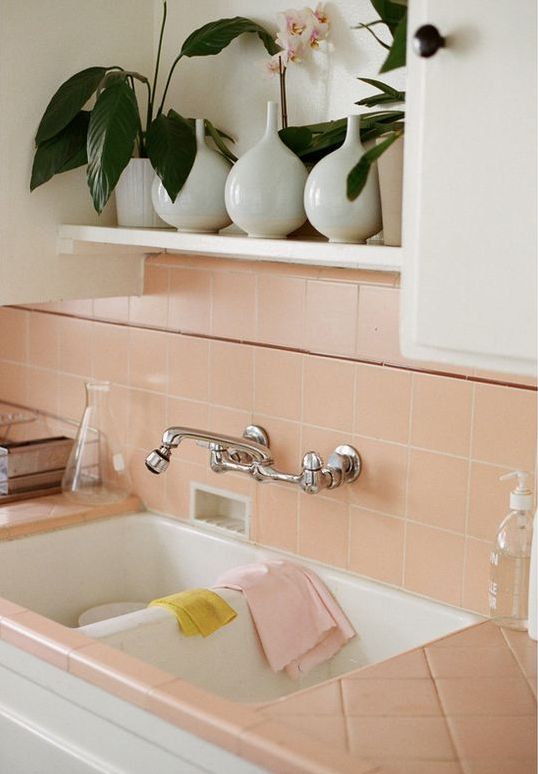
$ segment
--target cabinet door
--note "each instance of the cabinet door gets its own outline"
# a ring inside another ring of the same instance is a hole
[[[536,142],[536,0],[410,0],[404,202],[404,257],[401,338],[403,354],[413,358],[526,374],[536,372]],[[445,39],[445,46],[430,58],[421,58],[412,50],[412,39],[417,29],[426,24],[434,25]]]

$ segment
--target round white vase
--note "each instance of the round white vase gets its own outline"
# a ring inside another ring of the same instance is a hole
[[[307,177],[307,171],[300,159],[279,139],[277,122],[278,112],[277,102],[268,102],[266,130],[261,140],[237,161],[228,177],[225,193],[226,205],[228,212],[234,223],[247,232],[249,236],[261,238],[283,238],[307,221],[303,201],[304,188]]]
[[[173,203],[160,178],[155,176],[152,189],[152,201],[158,215],[167,223],[177,228],[180,232],[203,233],[214,233],[227,226],[231,223],[225,206],[224,191],[230,165],[221,154],[209,148],[205,140],[205,127],[203,119],[196,119],[196,157],[188,178]]]
[[[166,225],[158,216],[152,205],[151,190],[155,173],[148,158],[132,158],[122,173],[115,189],[117,217],[118,226],[133,227],[158,228]]]
[[[378,177],[375,165],[371,167],[365,186],[359,196],[353,201],[348,200],[346,191],[348,174],[357,163],[365,151],[360,139],[360,115],[353,115],[348,117],[347,131],[344,143],[341,147],[318,162],[309,175],[304,194],[304,203],[307,215],[312,225],[332,242],[349,243],[361,243],[381,230],[382,224]]]

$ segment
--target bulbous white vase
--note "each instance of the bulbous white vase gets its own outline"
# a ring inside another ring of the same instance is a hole
[[[278,110],[276,102],[268,102],[266,130],[261,140],[237,161],[228,177],[225,193],[227,211],[235,224],[247,232],[249,236],[261,238],[283,238],[307,221],[303,203],[304,188],[307,177],[307,171],[300,159],[279,139],[277,123]]]
[[[312,225],[332,242],[351,243],[361,243],[381,230],[382,224],[378,177],[375,165],[371,167],[365,186],[356,200],[350,201],[347,197],[346,191],[348,174],[365,152],[360,139],[359,127],[360,115],[353,115],[348,117],[347,131],[344,143],[341,147],[318,162],[309,175],[304,194],[304,203],[307,215]]]
[[[149,158],[131,158],[127,166],[122,173],[115,189],[117,220],[118,226],[128,227],[161,228],[167,226],[158,216],[153,207],[151,194],[153,181],[155,174]]]
[[[160,179],[156,175],[152,189],[152,199],[154,208],[160,217],[169,224],[176,227],[179,232],[214,233],[229,225],[231,221],[226,210],[224,195],[224,189],[230,169],[230,165],[221,154],[209,148],[205,140],[205,128],[203,119],[196,119],[196,156],[190,175],[173,203]]]

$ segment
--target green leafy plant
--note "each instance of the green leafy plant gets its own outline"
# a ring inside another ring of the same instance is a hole
[[[132,155],[148,158],[172,200],[176,198],[191,170],[196,154],[194,119],[184,117],[172,109],[165,113],[164,106],[174,71],[182,58],[217,55],[238,36],[249,33],[258,36],[269,54],[274,55],[279,49],[272,36],[261,26],[247,18],[237,17],[213,21],[196,30],[187,37],[172,64],[159,101],[157,97],[159,70],[168,6],[165,0],[154,72],[152,82],[142,74],[115,66],[87,68],[75,74],[61,85],[51,99],[40,122],[35,139],[36,147],[29,189],[33,190],[58,174],[87,164],[87,180],[94,206],[98,214],[102,211]],[[237,159],[224,141],[233,139],[206,119],[206,132],[212,138],[220,152],[232,161]],[[142,85],[146,98],[146,110],[142,119],[134,84]],[[85,109],[86,104],[93,96],[96,100],[91,110]]]

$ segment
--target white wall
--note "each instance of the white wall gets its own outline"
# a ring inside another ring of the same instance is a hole
[[[266,76],[262,64],[267,52],[256,36],[244,35],[216,57],[185,59],[179,62],[167,104],[185,115],[207,117],[236,136],[240,153],[253,144],[263,128],[265,117],[265,104],[268,99],[278,100],[278,79]],[[357,76],[375,77],[386,53],[367,32],[349,29],[358,22],[374,20],[376,15],[369,0],[340,0],[326,3],[325,8],[331,20],[330,46],[314,53],[308,62],[290,66],[287,75],[289,124],[312,123],[341,117],[359,110],[354,103],[372,90],[356,80]],[[305,0],[197,0],[168,0],[168,19],[163,60],[164,72],[189,33],[209,21],[237,15],[246,16],[276,32],[276,12],[292,7],[302,8]],[[161,0],[155,0],[155,27],[158,31],[161,9]],[[403,73],[399,71],[386,80],[399,85],[403,84]]]
[[[71,297],[86,297],[94,264],[71,257],[56,257],[56,227],[60,222],[81,223],[109,222],[115,213],[109,212],[98,219],[93,209],[86,183],[84,168],[60,175],[30,194],[29,187],[35,134],[42,114],[50,98],[61,82],[79,70],[92,65],[115,64],[145,72],[151,67],[153,37],[152,33],[153,5],[147,0],[76,0],[0,0],[0,304],[57,299],[59,286],[68,287]]]

